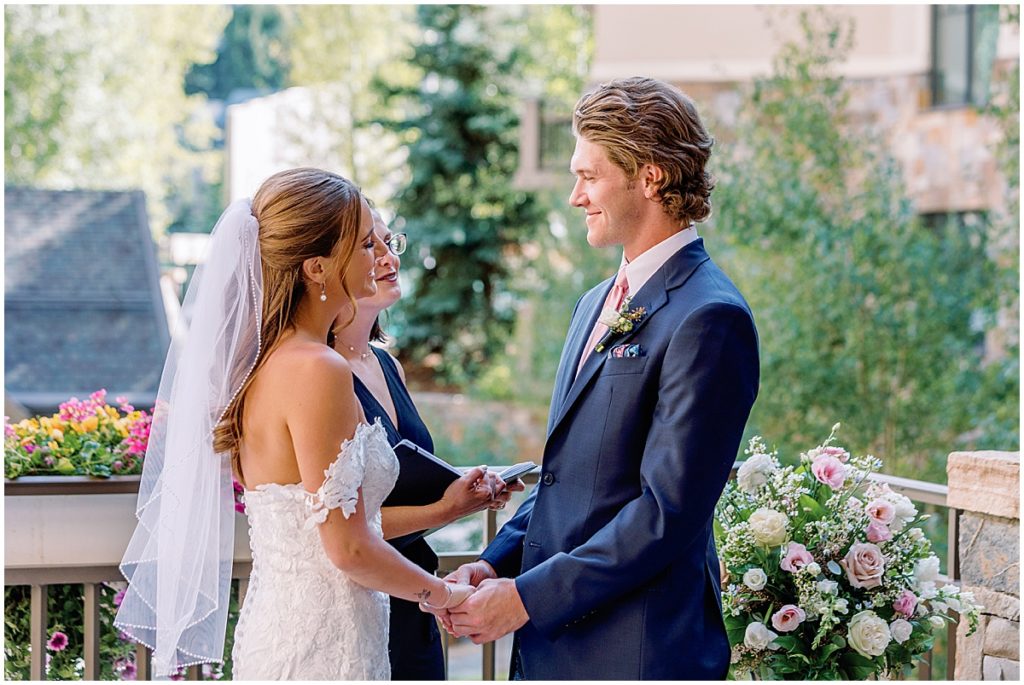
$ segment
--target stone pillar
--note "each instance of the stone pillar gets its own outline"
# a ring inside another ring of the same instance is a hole
[[[959,581],[964,590],[972,592],[983,607],[977,632],[968,638],[964,621],[957,628],[955,680],[1020,680],[1019,630],[1020,610],[1019,584],[1020,556],[1019,490],[1020,486],[1020,452],[951,452],[947,463],[949,507],[962,510],[958,540]]]

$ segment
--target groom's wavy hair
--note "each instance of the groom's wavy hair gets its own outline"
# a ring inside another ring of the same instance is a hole
[[[667,214],[681,223],[705,221],[711,214],[711,193],[715,185],[713,177],[704,170],[715,141],[704,126],[692,100],[676,87],[658,80],[640,77],[631,77],[602,84],[581,97],[575,107],[572,126],[573,134],[605,149],[611,162],[623,170],[630,180],[636,179],[642,166],[649,163],[658,166],[665,175],[658,191],[658,198]]]
[[[256,374],[279,344],[284,333],[292,326],[297,309],[307,289],[315,287],[303,277],[303,261],[317,257],[326,257],[339,268],[342,288],[351,305],[351,317],[339,329],[355,319],[356,301],[345,285],[345,278],[362,229],[362,194],[356,185],[338,174],[313,168],[297,168],[274,174],[262,184],[252,200],[252,213],[259,223],[258,235],[263,281],[259,353],[251,371],[214,431],[214,450],[219,453],[228,452],[237,475],[242,476],[238,447],[242,437],[242,420],[247,392]]]

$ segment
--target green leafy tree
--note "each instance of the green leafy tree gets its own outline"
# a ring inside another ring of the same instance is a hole
[[[38,5],[5,7],[5,183],[52,188],[142,188],[146,193],[152,227],[159,232],[171,222],[170,189],[186,187],[195,176],[213,177],[220,163],[209,147],[217,131],[201,96],[186,96],[181,85],[189,65],[211,59],[217,39],[231,11],[219,6],[142,6]]]
[[[203,93],[211,99],[225,100],[237,89],[250,89],[273,92],[287,86],[289,70],[285,21],[279,8],[272,5],[234,5],[230,20],[224,28],[214,61],[202,64],[193,64],[185,74],[185,94]]]
[[[884,458],[894,472],[935,481],[944,481],[945,454],[957,448],[1014,448],[1002,441],[1007,433],[990,424],[1008,406],[1016,416],[1018,381],[1008,382],[996,392],[986,387],[981,355],[985,330],[976,323],[992,318],[997,284],[995,263],[987,255],[992,231],[983,219],[959,225],[926,225],[915,213],[904,188],[900,168],[884,149],[885,132],[854,126],[848,116],[849,87],[834,71],[849,49],[853,25],[824,13],[802,13],[803,42],[786,45],[777,55],[772,76],[755,81],[742,107],[733,145],[717,168],[715,231],[725,240],[722,260],[751,302],[760,333],[762,370],[760,394],[750,421],[750,432],[780,436],[780,449],[791,452],[840,420],[849,444]]]
[[[532,194],[511,187],[518,161],[516,99],[510,88],[519,51],[516,45],[494,40],[493,27],[502,24],[493,14],[506,9],[466,5],[418,5],[416,15],[421,34],[410,60],[419,70],[415,85],[380,86],[389,102],[402,101],[408,115],[385,124],[399,133],[408,150],[407,162],[411,176],[394,200],[400,218],[394,228],[407,231],[415,247],[404,264],[415,285],[403,306],[401,341],[404,350],[448,380],[464,382],[501,351],[516,317],[516,299],[510,287],[510,261],[545,218]]]

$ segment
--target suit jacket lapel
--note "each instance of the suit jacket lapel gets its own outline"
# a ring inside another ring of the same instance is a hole
[[[588,293],[587,299],[580,303],[578,314],[572,322],[556,377],[555,390],[553,397],[553,410],[550,414],[551,418],[560,413],[560,407],[571,387],[583,348],[599,315],[601,307],[615,279],[611,278]],[[553,424],[549,419],[549,429]]]
[[[645,313],[643,319],[637,323],[631,331],[615,338],[610,345],[618,345],[635,336],[668,300],[670,291],[683,285],[701,263],[710,259],[703,247],[703,239],[698,239],[675,254],[654,274],[631,301],[630,308],[644,307]],[[561,367],[559,377],[559,388],[564,394],[563,386],[567,387],[569,395],[559,394],[560,398],[565,397],[556,413],[552,412],[554,419],[549,422],[548,437],[552,434],[598,372],[608,355],[608,349],[601,353],[592,352],[573,382],[572,376],[582,354],[582,349],[598,316],[600,308],[614,279],[610,280],[608,288],[599,289],[605,295],[595,303],[591,303],[592,310],[588,318],[589,324],[582,332],[577,328],[575,332],[578,338],[573,341],[573,354],[569,359],[572,363],[568,369]]]

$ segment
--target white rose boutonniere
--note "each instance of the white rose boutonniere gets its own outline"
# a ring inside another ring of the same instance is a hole
[[[633,330],[636,325],[645,317],[646,311],[644,307],[631,308],[631,298],[626,297],[618,310],[611,308],[604,308],[597,321],[609,329],[594,348],[597,353],[603,352],[609,342],[619,335],[623,335]]]

